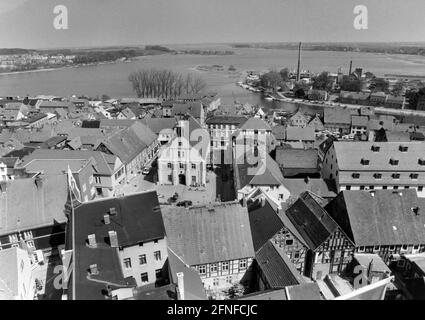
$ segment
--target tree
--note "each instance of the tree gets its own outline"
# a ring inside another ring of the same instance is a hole
[[[280,73],[275,71],[271,71],[264,74],[260,76],[261,86],[263,86],[265,88],[270,88],[276,91],[277,87],[281,86],[283,82]]]
[[[418,90],[408,90],[405,95],[406,98],[409,102],[410,109],[414,109],[414,111],[417,107],[418,102],[420,98],[425,96],[425,88],[423,87]]]
[[[371,92],[388,92],[389,84],[385,79],[381,78],[376,78],[372,79],[369,89],[373,91]]]
[[[391,94],[395,96],[399,96],[402,95],[404,89],[404,85],[402,81],[397,81],[394,85],[391,91]]]
[[[282,80],[282,81],[286,82],[289,81],[290,77],[290,72],[288,68],[283,68],[285,69],[281,69],[279,73],[280,73]]]
[[[328,72],[321,72],[317,77],[313,78],[313,89],[322,90],[326,90],[328,91],[332,89],[332,80]]]
[[[361,90],[362,84],[360,80],[351,78],[352,77],[347,76],[343,76],[343,78],[341,81],[340,86],[341,90],[354,92],[358,92]]]

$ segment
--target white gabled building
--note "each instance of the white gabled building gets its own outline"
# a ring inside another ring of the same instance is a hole
[[[326,152],[323,159],[321,169],[322,177],[325,179],[335,180],[337,191],[350,190],[396,189],[408,189],[412,188],[416,189],[419,197],[425,197],[425,142],[345,142],[335,141]]]
[[[203,137],[203,147],[200,147],[198,140],[192,142],[190,137],[193,130],[198,129],[200,134],[204,131],[208,135],[207,131],[200,128],[199,124],[193,118],[189,120],[180,120],[176,128],[176,137],[161,148],[158,159],[158,182],[162,185],[176,185],[180,184],[194,186],[206,186],[206,161],[210,145],[209,138]]]

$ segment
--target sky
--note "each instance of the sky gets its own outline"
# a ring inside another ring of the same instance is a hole
[[[249,42],[411,42],[425,41],[425,0],[420,0],[0,0],[0,48],[46,48],[124,45]],[[353,10],[356,5],[365,5],[368,10],[368,30],[356,30],[353,25],[355,17]],[[53,24],[55,18],[54,9],[56,5],[64,5],[68,10],[68,30],[56,30]]]

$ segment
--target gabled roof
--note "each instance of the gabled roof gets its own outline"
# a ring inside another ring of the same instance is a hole
[[[305,282],[302,276],[289,259],[284,251],[271,241],[270,240],[265,243],[263,247],[258,250],[256,254],[256,259],[258,266],[267,280],[268,285],[273,289],[279,289],[287,286],[300,284]]]
[[[187,103],[179,103],[173,104],[172,110],[172,114],[173,116],[180,115],[184,116],[187,115],[191,115],[196,118],[200,118],[202,109],[202,103],[200,102],[189,102]]]
[[[149,119],[145,119],[139,120],[144,124],[153,132],[158,135],[162,130],[171,129],[172,131],[176,124],[176,120],[173,118],[147,118]]]
[[[63,223],[67,221],[65,214],[65,207],[68,197],[67,177],[65,173],[64,175],[39,176],[36,178],[25,178],[12,180],[1,184],[5,191],[0,193],[0,235],[10,234],[19,230],[24,230],[33,229],[45,226],[51,226],[57,223]]]
[[[325,108],[324,111],[324,121],[325,125],[328,124],[343,124],[350,125],[351,123],[351,116],[352,114],[349,109],[337,108]]]
[[[285,179],[284,186],[290,191],[291,195],[298,196],[304,192],[309,191],[321,197],[326,198],[331,198],[336,197],[336,188],[334,182],[329,180],[325,180],[320,178],[316,179],[310,178],[304,179]]]
[[[313,149],[284,149],[277,147],[276,150],[276,161],[278,165],[286,169],[294,168],[313,169],[317,169],[318,163],[318,154],[317,150]]]
[[[228,124],[237,126],[241,125],[248,120],[247,119],[247,118],[243,116],[235,116],[225,115],[219,116],[221,115],[217,115],[215,116],[209,117],[206,121],[207,126],[208,125],[219,125],[224,124],[222,125]]]
[[[286,127],[282,125],[277,125],[272,128],[272,133],[277,140],[285,140],[286,136]]]
[[[265,200],[265,204],[263,206],[260,201],[253,204],[249,205],[249,217],[251,229],[254,248],[255,252],[259,249],[278,232],[283,228],[283,224],[276,211],[275,211],[267,200]]]
[[[298,127],[290,126],[286,128],[286,141],[296,141],[300,140],[305,141],[314,141],[315,139],[315,131],[314,127],[309,126],[305,127]]]
[[[328,213],[316,202],[309,192],[303,192],[298,199],[286,212],[286,214],[305,242],[311,250],[315,250],[333,234],[337,230],[338,226]]]
[[[196,206],[187,208],[171,206],[162,206],[162,213],[167,234],[167,241],[171,250],[187,264],[191,266],[230,260],[254,257],[254,250],[251,233],[249,218],[247,208],[242,206],[237,202],[226,202],[217,204],[204,206]]]
[[[240,130],[269,130],[271,131],[272,129],[265,121],[259,118],[251,117],[244,123],[240,126]]]
[[[394,245],[425,244],[425,209],[422,204],[418,199],[416,190],[412,189],[404,189],[402,190],[376,190],[372,193],[365,191],[343,191],[325,207],[328,212],[357,246]],[[417,215],[412,208],[418,207]]]

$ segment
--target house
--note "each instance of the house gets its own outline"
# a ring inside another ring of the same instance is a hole
[[[369,119],[367,116],[361,116],[353,115],[351,118],[351,134],[356,135],[366,135],[367,133],[367,131]]]
[[[320,90],[310,89],[307,94],[308,100],[319,101],[327,101],[328,99],[328,94],[326,90]]]
[[[274,125],[272,129],[272,133],[276,141],[276,144],[279,146],[283,146],[285,142],[286,136],[286,127],[283,125]]]
[[[90,186],[90,181],[93,180],[92,187],[86,188],[86,190],[90,190],[94,186],[96,195],[108,197],[118,193],[120,186],[126,179],[125,168],[122,162],[117,156],[108,154],[98,151],[60,150],[45,150],[37,149],[29,155],[24,158],[20,166],[35,170],[37,164],[37,170],[43,170],[46,172],[51,170],[48,165],[51,162],[59,161],[62,165],[61,170],[66,170],[67,163],[84,163],[91,160],[89,163],[93,166],[93,174],[94,180],[86,176],[81,178],[73,170],[73,174],[76,174],[76,182],[83,181],[80,185],[80,191],[84,193],[83,182]],[[39,167],[44,164],[45,168]]]
[[[332,132],[338,132],[342,134],[349,134],[351,126],[351,116],[352,114],[349,109],[339,108],[324,108],[324,125],[326,129]]]
[[[303,127],[291,126],[287,126],[286,129],[285,143],[291,146],[292,148],[299,149],[299,146],[301,146],[301,149],[310,149],[314,148],[315,138],[315,133],[314,128],[310,126]]]
[[[275,142],[274,138],[272,134],[272,129],[267,122],[259,118],[251,117],[238,128],[233,135],[236,141],[236,151],[234,157],[238,158],[244,153],[239,149],[243,149],[247,152],[258,150],[258,146],[259,148],[265,147],[266,152],[268,153],[275,148]]]
[[[299,196],[298,200],[282,214],[286,216],[283,223],[286,227],[280,235],[280,239],[288,239],[290,240],[280,241],[285,251],[294,259],[293,263],[297,265],[304,275],[310,278],[317,279],[321,279],[323,275],[333,273],[339,273],[344,269],[349,260],[350,255],[354,249],[354,244],[343,230],[316,200],[316,196],[309,192],[304,192]],[[302,263],[294,253],[293,246],[300,256],[304,256],[304,260]]]
[[[27,246],[36,250],[40,249],[48,251],[57,250],[57,248],[65,243],[65,231],[67,207],[69,192],[67,185],[67,175],[65,174],[47,176],[41,175],[34,177],[17,179],[1,183],[0,203],[1,207],[0,216],[1,225],[0,230],[0,248],[3,249],[19,246],[20,239],[23,239]]]
[[[209,112],[215,111],[216,110],[220,107],[221,103],[221,99],[218,95],[217,93],[207,93],[205,97],[201,99],[202,104],[206,107],[206,111]]]
[[[335,141],[328,150],[322,163],[321,171],[323,178],[327,179],[334,180],[338,191],[347,190],[399,189],[405,189],[412,188],[417,190],[419,197],[425,197],[424,187],[425,183],[425,154],[422,142],[349,142]]]
[[[163,145],[171,141],[174,136],[174,131],[176,124],[176,120],[173,118],[148,118],[150,119],[145,119],[139,120],[144,124],[153,132],[158,136],[158,140],[161,145]]]
[[[386,94],[383,92],[375,92],[370,94],[369,104],[372,106],[384,106],[387,100],[387,94]]]
[[[68,114],[75,111],[76,109],[75,105],[71,102],[57,101],[48,101],[38,100],[40,101],[36,104],[36,108],[41,112],[44,113],[48,113],[63,112],[66,114]]]
[[[286,254],[274,242],[269,240],[256,252],[254,268],[256,274],[254,287],[256,291],[275,290],[282,289],[289,286],[293,286],[306,283],[302,276],[294,266]]]
[[[303,128],[306,127],[309,121],[310,120],[308,116],[301,112],[301,109],[299,109],[296,113],[289,118],[289,124],[290,126],[301,127]]]
[[[0,181],[4,181],[13,180],[15,177],[15,170],[19,162],[19,158],[17,157],[4,157],[0,158]]]
[[[159,149],[160,144],[155,134],[146,126],[140,122],[136,122],[129,127],[122,129],[116,132],[102,140],[95,149],[95,151],[101,151],[108,154],[117,156],[125,166],[126,180],[133,176],[136,172],[142,168],[155,158]]]
[[[118,119],[129,119],[133,120],[137,118],[136,114],[128,107],[118,113],[117,118]]]
[[[271,201],[275,206],[280,207],[280,204],[288,199],[290,195],[289,190],[284,185],[284,178],[278,165],[267,153],[264,158],[259,159],[256,165],[251,164],[247,161],[238,160],[234,170],[234,182],[238,200],[240,201],[246,198],[250,198],[256,195],[259,190],[264,193],[269,201]]]
[[[388,95],[387,102],[386,100],[385,107],[387,108],[400,109],[404,109],[406,102],[406,100],[404,96],[398,96]],[[420,110],[422,109],[417,109]]]
[[[371,94],[367,92],[352,92],[342,91],[340,92],[340,96],[339,98],[341,103],[364,105],[369,105],[370,96]]]
[[[193,125],[200,124],[186,120],[179,120],[176,130],[176,136],[167,144],[162,146],[158,158],[158,183],[164,185],[176,185],[180,184],[194,186],[206,186],[206,163],[209,150],[209,143],[204,141],[201,145],[197,145],[198,140],[193,140],[191,132],[196,129],[203,130]],[[204,130],[207,136],[209,134]]]
[[[12,247],[4,250],[0,250],[0,300],[33,300],[36,293],[35,280],[32,275],[32,263],[28,251],[20,248],[21,247]]]
[[[210,135],[211,158],[209,159],[211,163],[221,164],[225,161],[221,161],[222,154],[229,150],[232,146],[231,145],[232,137],[236,130],[248,120],[245,116],[212,116],[206,120],[206,124]]]
[[[301,178],[308,177],[313,178],[319,176],[318,161],[318,154],[317,150],[313,149],[290,149],[279,147],[276,150],[276,161],[280,168],[282,172],[284,177]]]
[[[78,300],[121,299],[133,297],[133,288],[154,285],[160,286],[166,283],[166,264],[168,252],[166,234],[156,191],[148,191],[117,198],[104,199],[83,204],[75,208],[75,230],[72,230],[72,226],[68,224],[66,250],[75,250],[75,292],[72,288],[68,288],[68,297]],[[72,246],[74,237],[75,248]]]
[[[205,115],[203,106],[201,102],[197,101],[192,101],[194,102],[180,103],[174,103],[172,106],[171,112],[171,116],[173,116],[177,118],[188,117],[186,116],[190,115],[197,120],[201,126],[204,125],[205,119]]]
[[[247,208],[242,206],[237,202],[225,202],[187,208],[171,206],[162,206],[162,211],[169,247],[185,264],[197,270],[201,278],[208,297],[220,297],[223,291],[227,290],[236,283],[248,281],[251,267],[255,255],[252,241],[249,218]]]
[[[303,283],[297,285],[287,286],[283,289],[270,290],[260,291],[248,294],[238,298],[238,300],[323,300],[322,293],[321,295],[320,289],[316,283]]]
[[[425,253],[417,253],[415,254],[405,254],[393,259],[390,263],[391,269],[395,271],[396,282],[401,284],[400,287],[404,290],[402,290],[407,299],[414,300],[425,300]]]
[[[325,209],[350,239],[355,246],[355,251],[359,253],[376,253],[387,263],[391,256],[398,254],[408,254],[425,252],[425,235],[423,231],[425,220],[422,213],[423,208],[422,201],[419,201],[415,190],[409,189],[407,190],[375,190],[370,192],[366,191],[341,191],[336,198],[326,205]]]
[[[319,114],[316,114],[315,116],[311,118],[307,125],[309,127],[313,127],[315,132],[317,132],[324,131],[325,129],[324,125],[321,119],[320,118]]]

